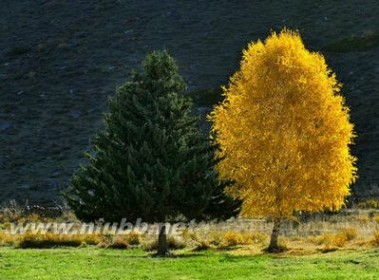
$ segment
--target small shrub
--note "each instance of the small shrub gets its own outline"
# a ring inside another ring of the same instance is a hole
[[[76,239],[73,239],[59,238],[54,235],[50,234],[25,234],[16,244],[18,248],[24,248],[22,249],[31,248],[52,248],[62,246],[73,247],[77,247],[81,245],[81,241]]]
[[[192,242],[191,241],[195,243],[195,246],[194,251],[202,251],[206,250],[211,249],[212,246],[209,239],[201,238],[194,232],[192,232],[188,230],[184,230],[182,233],[182,236],[184,240],[184,242],[188,243]]]
[[[171,250],[176,250],[185,248],[186,246],[185,242],[181,241],[177,239],[172,236],[169,236],[167,239],[168,248]],[[155,241],[148,243],[143,246],[143,250],[148,251],[154,251],[158,249],[158,242],[156,239]]]
[[[128,248],[128,244],[124,237],[118,236],[107,246],[106,246],[107,248],[116,249],[126,249]]]
[[[138,233],[133,231],[134,232],[131,232],[125,236],[125,242],[130,245],[134,245],[134,246],[142,244],[141,243],[141,234]]]
[[[376,231],[374,234],[372,241],[372,243],[375,247],[379,247],[379,231]]]
[[[199,241],[195,248],[194,247],[194,251],[203,251],[211,249],[212,247],[209,243],[208,241],[204,240],[203,241]]]
[[[244,232],[226,231],[222,236],[222,240],[220,244],[221,247],[230,247],[240,245],[250,245],[258,243],[264,243],[267,239],[267,238],[264,234],[257,232]]]
[[[44,221],[41,216],[35,213],[32,213],[32,214],[25,216],[25,221],[27,222],[36,223],[40,222],[44,222]]]
[[[318,245],[323,245],[331,247],[336,247],[334,246],[342,247],[344,246],[347,240],[347,237],[345,232],[340,232],[336,234],[327,233],[320,236],[313,237],[309,238],[310,241]]]
[[[333,237],[332,244],[339,247],[344,247],[347,241],[347,237],[346,237],[345,233],[341,232],[343,233],[338,233]]]
[[[17,239],[16,247],[21,248],[46,248],[63,247],[61,246],[68,247],[79,247],[84,243],[87,245],[96,245],[100,244],[102,240],[100,235],[95,234],[87,235],[82,235],[78,234],[74,235],[68,235],[49,233],[40,234],[40,233],[36,234],[32,233],[26,233]]]
[[[186,246],[186,244],[182,241],[178,239],[173,237],[174,236],[170,236],[167,241],[168,243],[169,248],[174,250],[181,249],[185,248]]]
[[[268,240],[268,236],[267,235],[260,232],[254,232],[250,234],[249,234],[254,244],[263,243],[264,243]]]
[[[241,244],[242,238],[241,240],[241,236],[239,233],[230,231],[228,231],[223,234],[222,239],[220,246],[223,247],[232,247]]]
[[[102,240],[102,236],[99,234],[87,234],[81,235],[77,234],[79,235],[71,235],[74,239],[76,238],[82,241],[86,242],[86,244],[91,245],[98,245]],[[68,239],[70,239],[70,235],[66,235],[68,236]]]
[[[338,250],[338,248],[334,246],[329,245],[325,245],[323,248],[319,249],[320,252],[325,253],[333,252]]]
[[[11,235],[5,232],[0,231],[0,245],[2,246],[6,246],[13,245],[15,242],[15,236],[13,235]]]
[[[371,199],[367,200],[366,200],[358,203],[357,206],[360,209],[379,209],[379,200]]]
[[[370,220],[368,216],[366,215],[364,216],[359,216],[357,217],[357,221],[361,224],[367,224]]]
[[[346,228],[342,230],[341,229],[340,234],[341,234],[345,236],[346,241],[349,241],[353,240],[357,237],[358,233],[356,228]]]
[[[196,239],[196,234],[193,232],[189,230],[191,229],[185,228],[182,232],[181,237],[182,235],[182,237],[185,242],[189,242],[195,239]]]
[[[118,235],[114,236],[110,235],[104,235],[102,239],[102,242],[98,245],[101,247],[116,249],[125,249],[129,247],[130,246],[136,246],[141,244],[141,238],[142,238],[141,234],[140,234],[136,232],[132,232],[125,235]]]
[[[324,241],[324,235],[320,236],[312,236],[308,237],[308,241],[317,245],[322,245]]]
[[[11,227],[11,223],[7,221],[8,222],[1,223],[0,226],[0,230],[5,230],[10,228]]]
[[[223,231],[218,231],[214,230],[209,232],[205,235],[200,235],[197,233],[191,232],[189,233],[183,232],[183,237],[187,242],[192,241],[196,244],[196,248],[200,250],[204,249],[208,249],[212,247],[217,248],[227,248],[236,246],[241,245],[251,245],[261,243],[265,243],[267,240],[267,235],[259,232],[231,231],[233,230]]]
[[[207,239],[209,241],[210,245],[219,246],[222,242],[223,236],[222,232],[218,231],[210,231],[208,235],[209,237],[203,239]]]

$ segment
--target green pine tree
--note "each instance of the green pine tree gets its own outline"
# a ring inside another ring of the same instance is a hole
[[[87,153],[88,164],[84,166],[73,176],[72,185],[64,195],[69,205],[75,212],[78,218],[84,221],[92,221],[102,218],[106,221],[117,222],[124,218],[133,221],[139,218],[146,222],[159,223],[196,219],[200,221],[212,219],[226,219],[238,213],[240,204],[224,194],[224,188],[232,182],[219,180],[218,175],[214,168],[220,159],[215,156],[216,147],[197,127],[198,118],[191,116],[192,102],[184,94],[186,86],[178,71],[175,61],[165,52],[152,52],[146,58],[143,65],[144,73],[133,73],[132,78],[117,90],[116,94],[109,102],[109,111],[105,116],[105,128],[96,135],[93,144],[93,153]],[[159,244],[158,255],[167,255],[168,251],[164,226],[159,235]]]

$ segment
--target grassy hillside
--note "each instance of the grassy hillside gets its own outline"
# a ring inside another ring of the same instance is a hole
[[[344,91],[355,123],[358,136],[354,152],[359,158],[360,178],[354,190],[360,195],[378,195],[379,169],[379,144],[377,138],[379,131],[379,34],[378,23],[379,5],[376,0],[302,1],[298,0],[276,1],[220,1],[210,0],[184,1],[68,0],[2,0],[0,26],[0,201],[14,198],[31,202],[48,203],[58,199],[58,192],[68,184],[71,175],[83,159],[82,154],[89,146],[89,139],[101,125],[102,112],[106,109],[107,96],[113,94],[115,87],[127,79],[132,68],[139,67],[139,63],[147,52],[154,49],[168,49],[178,62],[191,90],[217,88],[228,81],[228,77],[237,69],[242,49],[250,41],[265,38],[271,29],[278,30],[284,26],[300,30],[308,48],[324,52],[328,62],[345,86]],[[205,112],[207,103],[200,104],[199,112]]]

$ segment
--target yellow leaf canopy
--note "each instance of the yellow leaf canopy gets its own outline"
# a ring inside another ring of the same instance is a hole
[[[227,190],[229,194],[243,200],[242,212],[243,216],[262,216],[278,218],[292,217],[294,211],[318,211],[328,209],[339,210],[344,204],[345,197],[349,194],[349,187],[356,178],[355,158],[350,154],[349,146],[354,138],[353,124],[349,120],[349,110],[345,105],[344,99],[339,93],[341,86],[327,65],[324,58],[320,53],[307,51],[299,34],[285,29],[279,34],[273,33],[263,42],[250,43],[247,49],[243,51],[243,57],[240,69],[231,77],[229,86],[224,89],[225,100],[215,108],[209,117],[213,124],[213,132],[221,148],[221,155],[226,157],[217,167],[222,177],[234,179],[237,183]]]

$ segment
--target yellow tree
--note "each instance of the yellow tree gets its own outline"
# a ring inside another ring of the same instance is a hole
[[[243,200],[241,215],[248,217],[266,217],[274,220],[274,225],[268,251],[279,251],[278,238],[281,221],[292,218],[295,211],[339,210],[344,204],[345,198],[349,193],[349,186],[355,181],[356,175],[355,158],[350,153],[349,147],[354,137],[353,125],[349,120],[349,110],[345,105],[345,99],[339,94],[341,85],[327,66],[324,58],[320,53],[307,51],[298,33],[286,29],[278,34],[273,32],[264,42],[252,42],[243,53],[240,70],[232,76],[228,87],[224,89],[225,100],[215,108],[209,117],[213,124],[213,131],[221,148],[220,154],[226,158],[217,165],[222,177],[234,179],[236,183],[226,191],[232,196]]]

